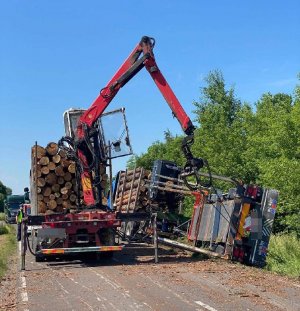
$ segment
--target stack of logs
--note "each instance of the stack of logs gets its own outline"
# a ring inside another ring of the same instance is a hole
[[[38,214],[44,214],[59,213],[64,211],[64,209],[69,209],[76,208],[77,195],[76,192],[75,165],[74,161],[68,159],[65,151],[60,149],[56,143],[51,142],[44,148],[38,145],[32,147],[32,187],[31,191],[35,193],[37,205],[37,210]]]
[[[115,200],[116,210],[123,213],[130,213],[140,211],[145,211],[147,206],[149,205],[148,192],[148,187],[146,187],[150,177],[150,171],[145,170],[142,168],[136,168],[132,170],[127,170],[120,173]]]

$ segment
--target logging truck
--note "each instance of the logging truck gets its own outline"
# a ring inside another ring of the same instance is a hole
[[[119,184],[123,181],[124,186],[116,198],[115,204],[119,208],[109,208],[106,195],[107,191],[112,189],[112,159],[127,155],[132,153],[124,109],[108,112],[104,111],[120,89],[144,67],[145,67],[165,99],[186,135],[182,143],[182,150],[187,160],[182,176],[187,186],[193,190],[198,190],[200,180],[197,173],[205,164],[202,159],[194,158],[191,152],[190,147],[193,142],[193,133],[195,128],[159,69],[154,58],[153,49],[156,41],[152,38],[144,36],[106,86],[101,90],[99,95],[88,110],[78,109],[69,109],[64,115],[65,136],[57,143],[49,143],[45,148],[37,144],[32,148],[31,187],[31,204],[32,213],[28,220],[31,225],[38,224],[43,227],[35,233],[36,241],[34,249],[37,262],[48,256],[79,253],[105,253],[111,255],[114,251],[122,250],[123,245],[115,245],[115,232],[121,225],[122,220],[140,219],[142,213],[136,213],[135,207],[139,199],[142,206],[148,204],[145,196],[141,201],[137,194],[142,192],[141,171],[138,183],[127,189],[125,179],[128,174],[124,173],[120,175]],[[187,177],[193,175],[198,184],[189,185]],[[121,121],[119,128],[116,121]],[[136,192],[132,191],[135,186]]]

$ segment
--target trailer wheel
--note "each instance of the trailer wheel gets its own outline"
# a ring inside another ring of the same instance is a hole
[[[102,229],[100,232],[100,240],[103,246],[111,246],[115,245],[115,233],[113,229],[107,228],[109,229]],[[112,258],[114,253],[113,251],[106,251],[100,253],[100,258]]]

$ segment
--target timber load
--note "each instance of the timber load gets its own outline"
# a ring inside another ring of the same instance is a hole
[[[140,167],[133,169],[119,172],[119,176],[115,198],[114,205],[117,211],[122,213],[145,212],[149,206],[148,185],[151,172]]]
[[[67,154],[64,150],[59,148],[57,143],[51,142],[45,147],[36,145],[31,148],[31,206],[33,215],[51,214],[77,210],[79,206],[83,207],[83,197],[81,189],[78,186],[76,182],[76,166],[74,161],[68,159]],[[107,177],[105,167],[101,167],[101,182],[106,183]]]

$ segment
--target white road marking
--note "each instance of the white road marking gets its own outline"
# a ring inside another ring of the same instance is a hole
[[[206,309],[210,311],[218,311],[216,309],[200,301],[195,301],[195,303]]]
[[[20,276],[21,280],[21,286],[22,288],[26,288],[26,280],[24,276],[24,274],[25,273],[21,272],[21,278]]]
[[[21,298],[23,302],[28,302],[28,296],[26,291],[22,291],[21,294]]]
[[[107,278],[101,274],[96,271],[96,270],[92,268],[88,268],[92,271],[103,280],[108,284],[114,289],[121,289],[121,286],[118,284]]]
[[[171,293],[182,301],[191,306],[193,306],[193,304],[189,301],[183,297],[179,294],[173,291],[169,288],[154,280],[149,276],[146,276],[150,281],[159,287],[166,290]],[[142,276],[142,273],[141,274]]]
[[[28,296],[26,288],[26,279],[24,275],[24,274],[23,270],[20,274],[21,291],[21,294],[20,292],[22,302],[27,303],[28,301]],[[21,256],[21,243],[19,243],[19,253]]]

